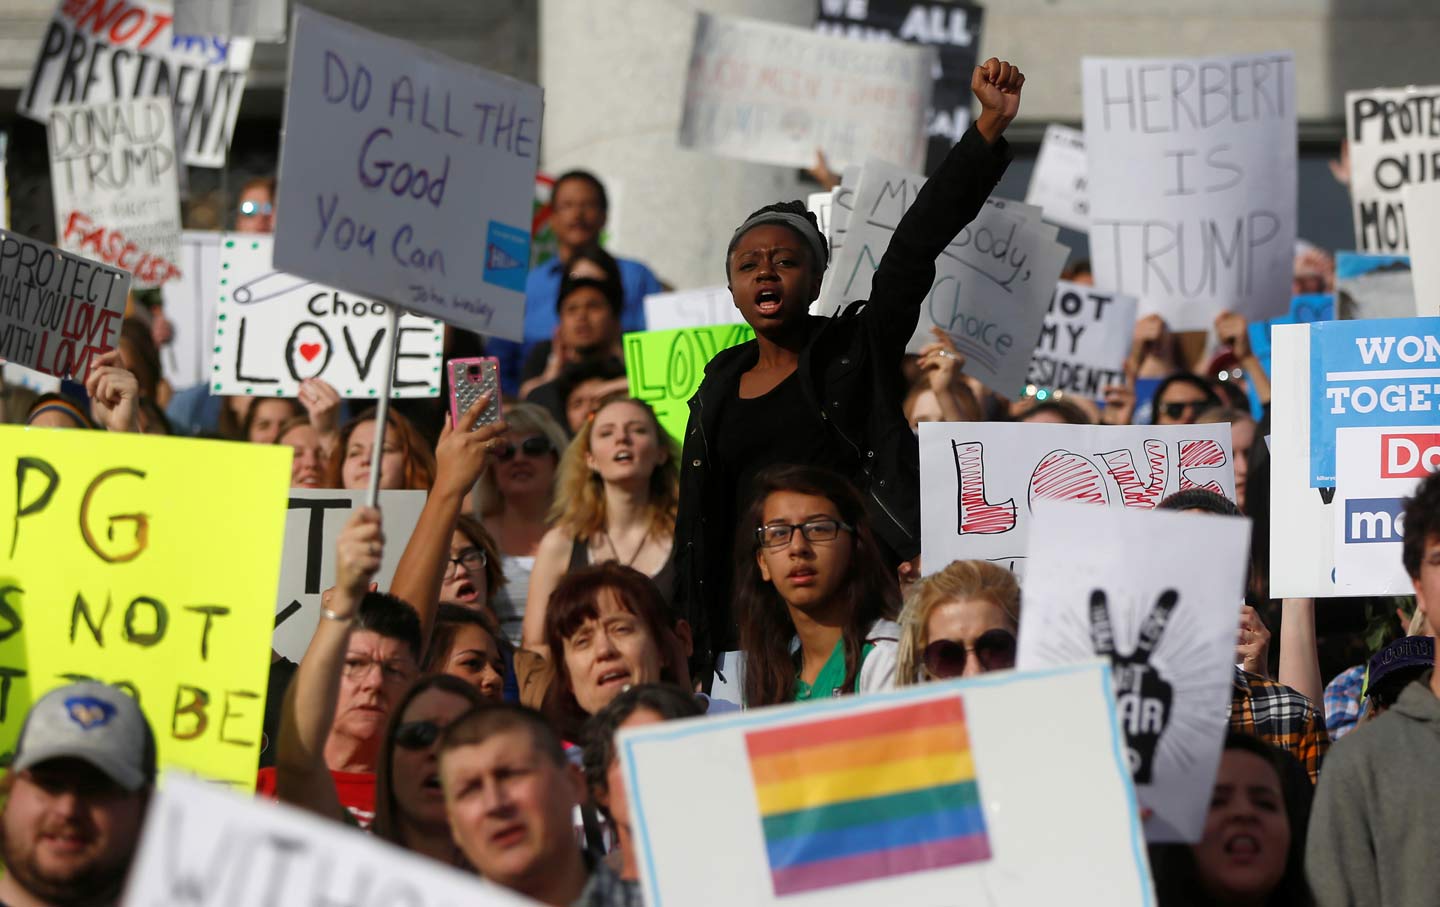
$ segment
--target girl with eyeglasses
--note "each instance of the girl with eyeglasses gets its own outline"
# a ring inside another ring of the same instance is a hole
[[[900,638],[896,676],[897,685],[972,676],[990,671],[1012,668],[1015,662],[1021,590],[1012,572],[987,561],[959,560],[916,583],[909,592],[900,619]]]
[[[744,671],[744,705],[753,707],[868,692],[893,686],[899,628],[893,619],[899,609],[899,593],[893,572],[887,568],[869,527],[864,505],[856,489],[836,473],[812,467],[780,466],[763,471],[756,479],[756,493],[743,524],[748,540],[737,538],[735,601]]]
[[[533,404],[519,403],[505,407],[506,430],[489,454],[490,462],[475,491],[475,509],[484,527],[498,545],[503,573],[507,581],[504,590],[492,597],[492,605],[500,621],[502,633],[513,644],[519,644],[531,573],[540,542],[548,529],[560,453],[567,443],[564,431],[544,409]]]
[[[568,569],[614,561],[651,577],[668,605],[674,592],[673,537],[678,490],[677,449],[648,404],[622,395],[603,400],[565,451],[560,464],[557,499],[551,514],[554,524],[541,541],[527,599],[523,638],[526,648],[543,653],[546,606],[552,591]]]

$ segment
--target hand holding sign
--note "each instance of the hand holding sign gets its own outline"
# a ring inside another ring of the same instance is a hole
[[[1155,607],[1144,620],[1134,649],[1128,656],[1116,653],[1106,594],[1103,589],[1094,589],[1090,599],[1091,633],[1096,655],[1109,656],[1112,662],[1120,721],[1127,735],[1130,766],[1136,783],[1149,783],[1152,779],[1155,753],[1161,735],[1167,726],[1173,697],[1173,686],[1161,677],[1149,660],[1178,601],[1178,593],[1171,588],[1162,592]]]
[[[340,617],[353,615],[373,576],[380,570],[384,541],[379,509],[363,507],[356,510],[344,528],[337,543],[336,580],[334,603],[340,605]]]
[[[332,385],[320,378],[308,378],[301,381],[298,394],[299,400],[306,411],[310,423],[327,447],[338,437],[340,396]]]
[[[953,340],[948,333],[936,325],[931,330],[938,340],[924,346],[919,351],[918,365],[927,379],[930,390],[937,394],[954,391],[956,385],[962,381],[966,357],[959,353]]]
[[[1243,315],[1227,311],[1219,314],[1214,321],[1215,332],[1220,343],[1229,348],[1237,359],[1244,360],[1251,354],[1248,339],[1248,323]]]
[[[1257,611],[1249,605],[1242,605],[1240,623],[1236,647],[1236,657],[1245,671],[1265,677],[1269,676],[1268,665],[1268,647],[1271,635]]]
[[[91,400],[92,417],[110,431],[125,432],[140,432],[137,406],[139,394],[139,386],[135,375],[121,365],[121,355],[117,348],[94,359],[85,383],[86,391]]]

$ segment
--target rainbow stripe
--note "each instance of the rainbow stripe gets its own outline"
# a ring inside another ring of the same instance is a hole
[[[988,860],[991,854],[960,698],[952,697],[833,719],[818,720],[745,735],[775,894],[783,896],[909,873]]]

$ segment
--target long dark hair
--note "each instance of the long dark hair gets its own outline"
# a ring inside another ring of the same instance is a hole
[[[793,701],[797,671],[790,644],[796,632],[788,607],[771,583],[763,578],[756,559],[755,530],[762,525],[765,503],[770,494],[785,491],[828,499],[836,507],[840,519],[855,529],[844,536],[854,541],[847,574],[838,591],[846,618],[843,633],[845,676],[843,690],[853,690],[861,668],[863,646],[869,629],[878,619],[895,619],[900,601],[897,579],[887,567],[870,529],[863,502],[855,488],[839,474],[818,467],[772,466],[755,477],[753,501],[738,527],[735,549],[735,609],[746,666],[744,688],[746,706],[755,707]]]
[[[1305,876],[1306,836],[1313,797],[1313,786],[1307,771],[1291,754],[1251,735],[1232,732],[1227,735],[1223,750],[1238,750],[1259,756],[1274,768],[1279,779],[1286,817],[1290,827],[1290,842],[1284,874],[1266,900],[1267,907],[1313,907],[1315,901]],[[1180,844],[1150,846],[1151,865],[1160,907],[1200,907],[1214,903],[1200,880],[1192,846]]]

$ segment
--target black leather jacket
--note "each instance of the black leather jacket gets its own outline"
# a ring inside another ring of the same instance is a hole
[[[906,389],[900,365],[934,279],[936,258],[961,229],[976,217],[1012,157],[1003,137],[991,147],[972,125],[929,180],[899,224],[873,278],[871,300],[853,302],[837,317],[807,316],[808,339],[800,355],[798,371],[805,399],[832,432],[834,442],[853,454],[859,470],[850,477],[865,497],[871,526],[886,549],[904,561],[920,553],[919,462],[917,441],[902,412]],[[689,402],[690,414],[683,442],[680,499],[675,539],[678,555],[677,607],[695,631],[695,665],[705,678],[718,653],[736,648],[736,633],[727,593],[733,562],[729,515],[735,513],[734,488],[725,487],[711,462],[722,402],[737,396],[741,376],[758,362],[758,343],[754,340],[717,353],[707,366],[704,381]]]

